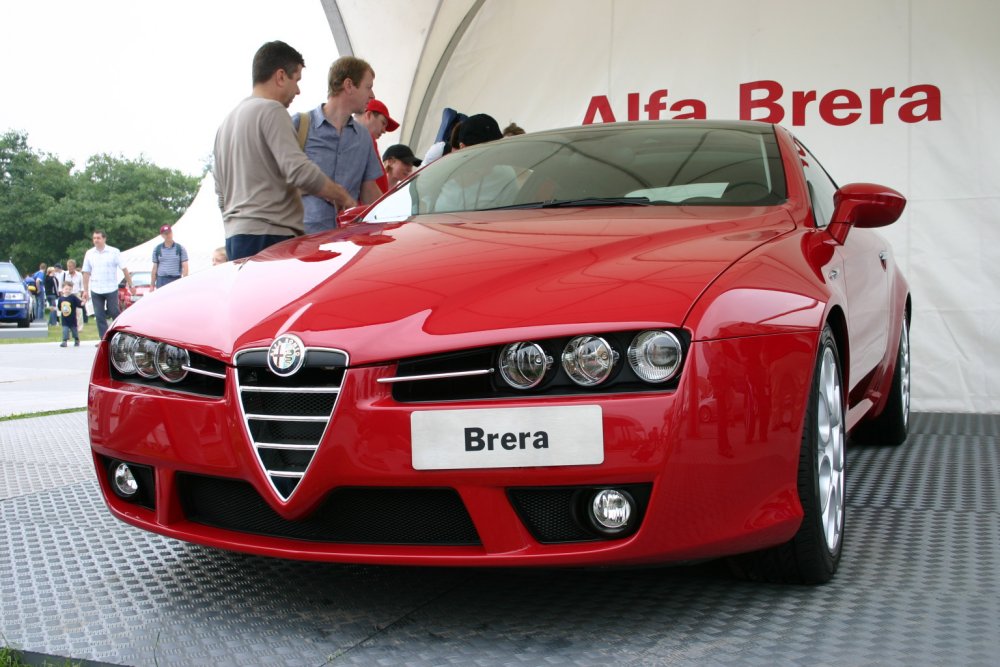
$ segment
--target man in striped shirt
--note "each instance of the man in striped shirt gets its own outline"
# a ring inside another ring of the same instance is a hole
[[[150,292],[167,284],[188,275],[188,255],[183,246],[173,241],[171,225],[163,225],[160,229],[160,234],[164,241],[153,249]]]

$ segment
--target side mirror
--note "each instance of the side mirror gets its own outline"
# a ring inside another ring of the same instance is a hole
[[[834,210],[828,230],[838,243],[843,244],[851,227],[870,228],[886,226],[898,220],[906,205],[906,200],[899,192],[884,186],[868,183],[853,183],[841,187],[834,195]]]
[[[366,205],[359,205],[340,212],[337,217],[338,225],[344,225],[354,222],[362,217],[369,207]]]

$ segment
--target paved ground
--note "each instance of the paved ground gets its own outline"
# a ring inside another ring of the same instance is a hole
[[[99,494],[86,438],[86,415],[81,412],[0,423],[0,632],[8,644],[25,651],[126,665],[257,665],[464,666],[591,665],[639,666],[848,665],[912,666],[1000,665],[1000,415],[915,415],[910,438],[903,447],[851,447],[848,454],[850,491],[844,559],[833,583],[818,587],[775,586],[734,580],[720,564],[633,570],[499,570],[368,567],[308,563],[255,557],[199,547],[147,533],[112,519]]]
[[[0,344],[0,417],[5,416],[69,408],[82,408],[86,406],[88,385],[91,368],[96,351],[95,342],[81,342],[81,347],[72,347],[72,339],[67,348],[61,348],[58,343]]]
[[[20,328],[16,324],[4,323],[0,323],[0,339],[35,339],[47,337],[48,331],[47,324],[37,321],[32,323],[28,328]]]

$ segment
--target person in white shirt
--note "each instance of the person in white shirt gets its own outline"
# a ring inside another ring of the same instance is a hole
[[[80,300],[82,305],[84,303],[83,294],[83,278],[81,273],[77,270],[77,266],[74,259],[68,259],[66,266],[66,270],[62,272],[61,281],[61,285],[68,282],[72,283],[72,294],[76,296]],[[81,307],[83,324],[88,323],[88,317],[86,307]]]
[[[100,230],[95,230],[92,235],[94,247],[86,252],[82,269],[83,277],[83,288],[82,301],[92,300],[99,336],[103,339],[108,327],[107,320],[116,318],[119,314],[117,273],[120,268],[124,274],[127,286],[134,297],[136,291],[132,283],[130,272],[122,262],[119,250],[106,244],[106,234]]]

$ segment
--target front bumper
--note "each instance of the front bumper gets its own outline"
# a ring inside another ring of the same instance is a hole
[[[753,337],[693,344],[679,388],[670,393],[616,394],[531,400],[464,402],[460,408],[600,405],[603,417],[604,460],[594,465],[468,470],[415,470],[409,445],[412,411],[454,409],[454,404],[400,404],[377,379],[395,374],[392,366],[347,369],[334,415],[309,468],[287,501],[274,492],[255,454],[237,402],[234,368],[229,368],[224,397],[207,398],[116,381],[107,374],[107,344],[99,351],[89,393],[89,431],[102,492],[113,514],[127,523],[175,538],[216,547],[285,558],[365,563],[478,566],[631,564],[688,561],[750,551],[787,541],[797,530],[802,514],[795,488],[803,409],[814,355],[814,334]],[[645,500],[640,523],[628,536],[605,539],[581,532],[559,532],[578,518],[579,494],[605,487],[629,489]],[[107,470],[113,460],[149,467],[154,489],[146,506],[122,500],[112,492]],[[560,526],[540,537],[537,523],[549,513]],[[534,519],[525,512],[524,493],[544,500],[533,504]],[[746,359],[763,360],[759,371],[740,364]],[[567,539],[546,539],[554,533]]]

